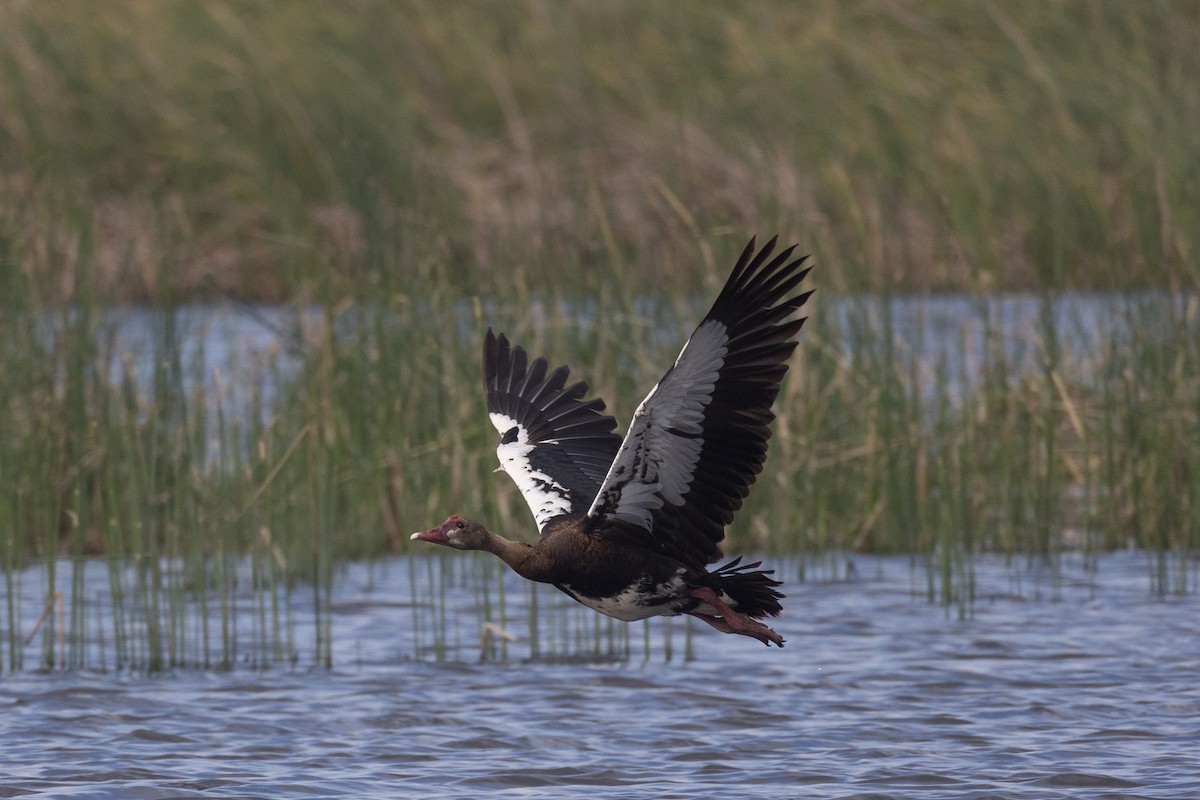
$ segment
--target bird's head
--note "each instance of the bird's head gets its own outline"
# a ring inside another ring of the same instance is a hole
[[[477,550],[484,549],[489,533],[482,523],[455,515],[451,515],[441,524],[429,530],[413,533],[410,540],[428,542],[462,550]]]

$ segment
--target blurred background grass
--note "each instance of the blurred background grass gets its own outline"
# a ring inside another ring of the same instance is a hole
[[[1177,2],[371,2],[28,1],[0,3],[0,550],[10,590],[27,560],[98,553],[136,558],[144,607],[178,608],[182,595],[229,598],[237,559],[253,558],[255,579],[275,588],[299,577],[327,588],[337,560],[406,548],[407,534],[456,511],[487,519],[511,533],[532,529],[516,491],[497,475],[478,379],[479,335],[491,323],[588,380],[623,422],[672,357],[749,236],[779,233],[816,257],[814,317],[783,395],[768,471],[731,532],[731,549],[817,554],[853,550],[920,553],[928,567],[930,594],[951,602],[972,596],[970,557],[984,551],[1051,559],[1065,546],[1098,552],[1132,543],[1162,555],[1149,570],[1158,591],[1183,591],[1194,581],[1187,557],[1200,543],[1200,315],[1195,298],[1200,228],[1200,4]],[[236,413],[177,323],[183,303],[266,302],[298,309]],[[980,380],[964,386],[951,363],[922,364],[912,339],[871,296],[958,291],[982,300],[962,336],[963,353],[982,335]],[[1104,290],[1126,298],[1085,351],[1070,348],[1051,311],[1059,290]],[[137,368],[115,345],[111,310],[132,304],[159,307],[150,367]],[[1045,309],[1035,330],[1007,331],[982,299],[1012,291],[1040,294]],[[1034,356],[1017,364],[1004,342],[1017,336]],[[47,598],[62,587],[48,561]],[[187,569],[159,575],[162,558]]]
[[[6,280],[7,298],[27,292],[40,303],[74,301],[83,290],[106,302],[165,302],[227,293],[261,300],[422,292],[430,282],[461,292],[491,294],[520,282],[543,286],[566,273],[579,291],[594,292],[615,281],[644,291],[668,274],[675,286],[711,286],[750,232],[778,232],[815,253],[826,290],[1195,287],[1200,178],[1194,131],[1200,115],[1200,8],[1193,3],[633,2],[304,2],[6,2],[0,10],[0,260],[23,280]]]

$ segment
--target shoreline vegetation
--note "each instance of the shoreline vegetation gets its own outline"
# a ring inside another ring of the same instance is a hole
[[[962,607],[973,599],[972,559],[984,552],[1053,563],[1066,548],[1096,556],[1129,545],[1151,552],[1150,590],[1165,594],[1193,592],[1200,524],[1200,159],[1195,158],[1195,120],[1200,119],[1200,14],[1190,4],[752,3],[430,3],[89,2],[0,4],[0,560],[6,587],[0,669],[18,667],[29,627],[14,601],[25,566],[43,563],[46,606],[65,591],[70,613],[41,627],[43,662],[62,661],[58,636],[93,624],[70,558],[109,557],[114,623],[167,665],[172,651],[158,639],[197,597],[221,610],[250,584],[273,621],[297,581],[313,586],[318,660],[328,661],[329,592],[339,561],[407,551],[407,535],[465,508],[512,534],[533,530],[519,495],[493,470],[495,445],[479,391],[479,339],[489,323],[588,382],[622,424],[669,362],[750,235],[778,234],[814,255],[815,303],[781,397],[767,467],[731,530],[728,550],[797,556],[799,567],[840,552],[909,553],[924,567],[929,598]],[[276,348],[250,369],[208,375],[179,309],[202,302],[296,309]],[[897,329],[887,297],[950,291],[981,299],[977,316],[961,331],[963,361],[922,362],[915,339],[934,332]],[[1078,349],[1050,309],[1060,290],[1114,292],[1121,309],[1089,331],[1099,346]],[[117,349],[108,313],[133,304],[161,309],[142,362]],[[982,300],[1004,291],[1036,295],[1045,309],[1030,330],[1009,331]],[[971,354],[974,381],[956,379]],[[1012,359],[1013,337],[1032,357]]]
[[[578,292],[612,291],[614,282],[641,295],[661,287],[717,285],[752,231],[801,242],[820,267],[823,291],[1034,291],[1064,288],[1194,290],[1200,273],[1200,168],[1194,155],[1194,121],[1200,118],[1200,12],[1187,3],[928,4],[847,2],[553,3],[346,2],[321,5],[76,0],[64,3],[5,3],[0,10],[0,252],[10,276],[2,294],[39,305],[84,302],[161,304],[226,296],[266,302],[419,295],[430,285],[464,295],[555,285],[564,274]]]

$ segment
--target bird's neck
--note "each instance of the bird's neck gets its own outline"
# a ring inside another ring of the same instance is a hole
[[[547,567],[544,556],[535,545],[510,540],[491,532],[484,550],[496,555],[518,574],[529,580],[544,582],[548,582]]]

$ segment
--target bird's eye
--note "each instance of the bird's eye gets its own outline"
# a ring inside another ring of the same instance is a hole
[[[462,521],[460,521],[456,523],[456,527],[459,529],[464,529],[466,524]]]

